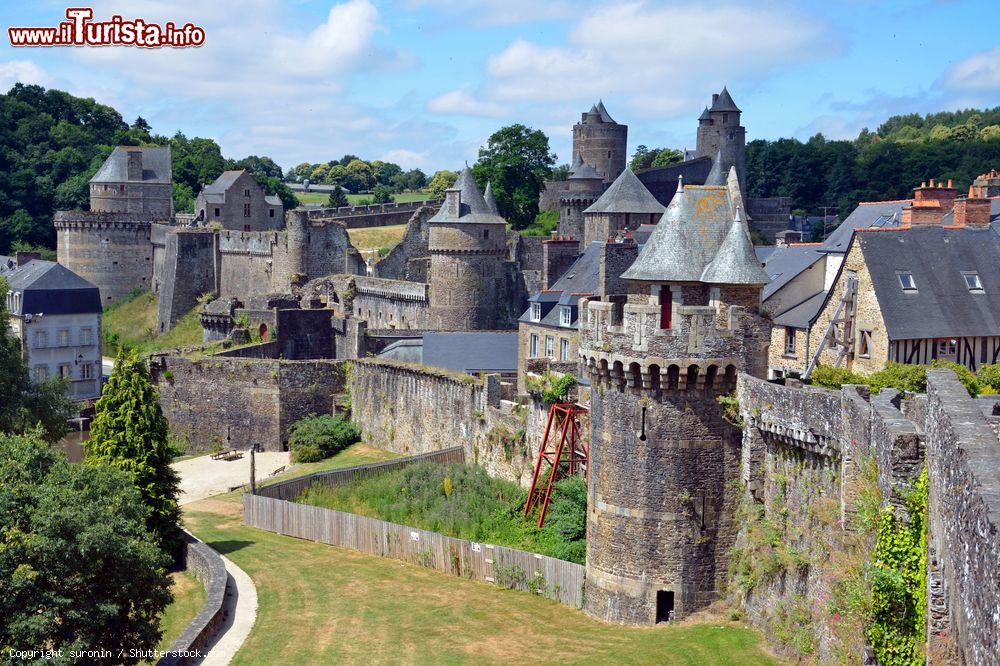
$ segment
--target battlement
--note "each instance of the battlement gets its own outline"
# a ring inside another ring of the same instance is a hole
[[[382,278],[362,276],[351,276],[355,284],[356,294],[361,295],[367,295],[400,300],[426,302],[429,300],[429,284]]]
[[[442,200],[434,200],[432,201],[398,202],[360,206],[351,206],[331,208],[312,208],[305,210],[309,221],[322,221],[368,215],[413,212],[424,206],[440,207]]]
[[[164,223],[165,221],[162,215],[154,213],[139,213],[88,211],[73,210],[75,211],[57,211],[54,216],[54,228],[64,230],[75,229],[79,230],[90,229],[94,230],[107,228],[116,229],[129,229],[148,228],[153,222]]]

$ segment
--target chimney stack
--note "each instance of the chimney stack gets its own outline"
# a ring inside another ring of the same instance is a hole
[[[17,267],[19,267],[33,260],[41,260],[41,255],[39,252],[23,251],[16,251],[14,260]]]
[[[940,180],[936,184],[934,178],[914,189],[914,197],[911,205],[902,209],[901,222],[903,227],[926,225],[941,225],[945,214],[952,209],[958,194],[957,190],[951,186],[951,180],[946,188]]]
[[[445,190],[445,199],[443,203],[442,210],[447,217],[454,218],[460,217],[461,213],[461,190],[456,188],[453,188]]]
[[[143,181],[143,169],[142,154],[141,150],[129,150],[127,153],[127,181]]]
[[[955,226],[979,229],[985,229],[989,227],[991,206],[991,201],[987,198],[978,196],[977,188],[970,186],[968,197],[956,199],[954,206],[953,222]]]

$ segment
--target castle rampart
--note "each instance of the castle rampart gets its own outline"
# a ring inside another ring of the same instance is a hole
[[[331,208],[307,208],[308,219],[312,222],[342,222],[347,229],[406,224],[414,213],[421,208],[426,207],[435,211],[440,208],[442,201],[400,202]]]

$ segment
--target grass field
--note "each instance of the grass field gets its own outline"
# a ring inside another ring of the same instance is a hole
[[[301,204],[319,204],[326,205],[328,198],[328,193],[312,192],[305,193],[296,191],[295,195]],[[406,192],[393,195],[394,201],[401,203],[430,200],[431,196],[428,192]],[[371,199],[371,194],[347,194],[349,205],[356,205],[366,199]]]
[[[259,608],[256,625],[232,664],[395,663],[420,664],[548,663],[763,664],[777,663],[762,651],[759,636],[748,628],[729,622],[690,623],[639,629],[605,625],[544,598],[462,579],[411,565],[242,526],[239,493],[230,493],[185,506],[185,523],[196,535],[233,560],[251,576],[257,587]],[[299,466],[291,474],[357,464],[392,455],[359,444],[314,467]]]
[[[164,634],[157,649],[165,651],[200,611],[205,601],[206,594],[203,585],[194,575],[187,572],[176,572],[171,575],[171,590],[174,596],[174,600],[167,608],[160,621],[160,627]]]
[[[405,234],[407,224],[364,228],[348,229],[348,234],[353,245],[361,252],[375,250],[384,247],[391,248],[400,242]]]
[[[123,343],[143,353],[177,347],[199,345],[202,341],[202,333],[198,313],[200,304],[194,308],[177,322],[173,328],[160,335],[154,335],[157,312],[157,298],[153,293],[146,291],[129,300],[125,300],[113,305],[106,310],[103,316],[104,346],[104,355],[113,356],[117,354],[118,347]]]

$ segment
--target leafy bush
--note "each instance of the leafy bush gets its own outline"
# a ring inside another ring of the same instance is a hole
[[[822,365],[817,365],[813,370],[810,376],[810,383],[814,385],[826,388],[837,389],[841,388],[844,384],[867,384],[863,376],[842,368]]]
[[[565,402],[571,388],[575,386],[577,382],[574,376],[568,373],[558,376],[547,370],[540,378],[528,377],[527,382],[528,392],[539,397],[547,404]]]
[[[522,512],[528,493],[515,483],[490,477],[481,467],[461,464],[443,465],[431,463],[419,463],[377,476],[334,487],[313,485],[298,498],[299,502],[357,514],[438,532],[456,537],[532,551],[583,564],[585,554],[586,484],[581,478],[567,478],[557,482],[545,527],[538,529],[533,518],[525,519]]]
[[[301,419],[293,424],[289,441],[293,461],[298,463],[317,462],[333,455],[360,440],[360,433],[355,425],[342,415],[334,416],[325,415],[321,416],[311,415]]]
[[[979,368],[976,374],[977,380],[981,389],[980,393],[995,393],[1000,390],[1000,364],[993,364],[989,365],[984,365]],[[984,390],[986,387],[990,387],[994,390],[992,392]]]
[[[901,391],[908,391],[916,393],[926,392],[926,370],[924,366],[904,364],[894,362],[890,362],[881,370],[871,375],[865,381],[871,388],[873,392],[878,392],[885,388],[894,388]]]
[[[926,392],[926,372],[928,368],[953,370],[973,398],[981,392],[981,382],[977,381],[977,377],[966,367],[955,362],[936,358],[930,366],[905,364],[890,361],[882,370],[867,376],[844,369],[821,365],[815,367],[809,379],[810,384],[827,388],[838,389],[847,384],[867,385],[874,394],[886,388],[919,393]],[[984,366],[980,371],[981,377],[983,369],[997,366]],[[991,370],[986,373],[992,378]]]

